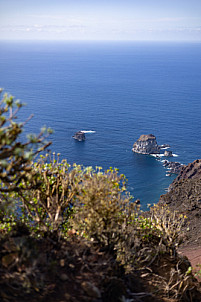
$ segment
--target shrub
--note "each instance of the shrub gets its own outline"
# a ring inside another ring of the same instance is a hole
[[[170,211],[170,210],[166,204],[157,204],[150,208],[150,212],[151,218],[150,218],[152,225],[160,231],[160,236],[162,239],[163,243],[170,251],[172,253],[174,252],[176,247],[181,243],[183,239],[183,235],[182,228],[184,225],[187,217],[185,215],[181,214],[180,214],[176,211]]]
[[[76,198],[76,202],[74,206],[74,213],[71,218],[71,225],[79,234],[102,245],[110,248],[114,248],[115,244],[121,239],[123,232],[130,220],[133,220],[134,210],[133,204],[131,201],[132,198],[126,190],[126,181],[124,175],[119,175],[117,169],[113,169],[111,168],[104,172],[103,173],[102,168],[98,167],[94,171],[90,166],[83,171],[82,181],[79,185],[79,193]]]
[[[51,133],[50,129],[43,128],[38,135],[29,135],[24,143],[22,136],[23,128],[26,123],[31,117],[31,116],[24,122],[17,122],[17,114],[23,105],[20,101],[15,100],[13,96],[6,94],[5,93],[0,103],[0,216],[3,222],[2,227],[6,225],[9,229],[9,219],[13,220],[13,218],[17,219],[16,210],[16,206],[19,200],[16,197],[16,192],[21,195],[36,185],[36,181],[32,180],[36,178],[36,173],[32,168],[33,161],[39,153],[46,149],[51,143],[46,141],[47,136]],[[0,93],[3,92],[1,88]]]
[[[41,156],[39,160],[35,163],[34,163],[32,168],[36,177],[32,179],[31,189],[24,192],[16,193],[17,198],[22,202],[21,207],[24,218],[28,220],[29,225],[43,232],[46,231],[62,231],[65,235],[69,228],[69,224],[68,219],[73,209],[74,200],[79,193],[78,189],[78,185],[81,181],[82,173],[79,166],[74,165],[73,170],[66,160],[59,161],[59,155],[57,159],[55,159],[55,153],[51,159],[49,153],[45,156]]]
[[[23,179],[25,182],[32,177],[32,161],[36,156],[38,154],[48,147],[51,143],[45,140],[48,135],[52,130],[43,128],[39,134],[40,135],[29,135],[26,142],[22,143],[22,137],[20,136],[23,131],[23,128],[26,122],[18,123],[16,122],[18,110],[24,105],[18,101],[14,100],[13,96],[9,96],[8,94],[4,94],[2,101],[0,103],[0,183],[0,192],[4,193],[5,192],[19,191],[19,184]]]

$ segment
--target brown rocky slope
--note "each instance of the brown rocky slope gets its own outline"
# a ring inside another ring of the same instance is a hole
[[[190,245],[201,245],[201,158],[183,167],[180,173],[171,185],[167,194],[161,196],[160,201],[166,203],[171,209],[176,211],[187,216],[187,222],[184,229],[186,235],[185,246]]]
[[[186,215],[187,219],[186,223],[183,229],[185,236],[183,244],[181,245],[180,252],[184,255],[188,257],[195,272],[200,271],[201,267],[201,158],[191,163],[186,166],[184,166],[178,176],[170,186],[169,191],[167,194],[161,196],[160,202],[165,203],[173,210],[178,211],[178,214],[182,214]],[[197,278],[201,281],[200,273]]]

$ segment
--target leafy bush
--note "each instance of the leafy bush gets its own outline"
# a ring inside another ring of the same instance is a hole
[[[14,225],[17,218],[16,209],[19,200],[16,195],[16,192],[21,195],[36,185],[35,179],[37,178],[36,171],[32,169],[33,161],[39,153],[46,149],[51,143],[46,141],[47,136],[51,133],[50,129],[43,128],[38,135],[29,135],[24,143],[21,135],[23,131],[24,126],[31,116],[24,122],[17,122],[17,114],[23,106],[22,103],[14,99],[14,97],[5,93],[0,103],[0,216],[2,223],[1,227],[6,229],[6,227],[10,228],[10,224],[9,221],[12,221],[12,225]],[[1,88],[0,93],[3,92]]]
[[[73,170],[65,159],[59,162],[59,157],[55,160],[55,153],[51,160],[49,153],[45,156],[41,156],[39,160],[35,163],[34,163],[32,168],[36,177],[31,180],[31,189],[21,194],[21,192],[16,194],[22,203],[21,208],[25,218],[29,217],[29,224],[41,231],[60,231],[66,234],[69,227],[68,219],[73,209],[74,200],[78,194],[78,186],[81,181],[82,173],[79,166],[74,165]]]
[[[47,136],[51,131],[50,129],[42,129],[39,135],[29,135],[27,141],[23,143],[22,140],[21,133],[23,132],[23,128],[26,122],[20,123],[16,122],[18,110],[24,105],[18,101],[14,100],[13,96],[9,96],[8,94],[4,94],[2,101],[0,103],[0,183],[0,192],[4,193],[5,192],[19,191],[19,184],[23,179],[26,183],[33,176],[31,164],[32,166],[32,161],[36,156],[37,154],[41,152],[49,146],[51,142],[46,142],[45,140]]]
[[[174,252],[176,247],[181,243],[183,239],[183,235],[182,228],[184,225],[187,217],[186,216],[175,211],[170,211],[170,210],[166,204],[157,204],[150,208],[151,220],[152,225],[160,231],[160,238],[161,236],[163,242],[168,249],[173,253]]]
[[[82,181],[79,185],[79,194],[77,195],[76,202],[74,206],[74,213],[71,218],[71,225],[79,234],[87,238],[110,248],[114,248],[114,245],[119,241],[122,236],[122,232],[126,227],[130,219],[133,219],[134,211],[133,203],[131,203],[131,197],[126,190],[126,181],[124,175],[119,175],[117,169],[113,169],[111,168],[104,172],[99,166],[94,171],[90,166],[84,170],[82,177]]]

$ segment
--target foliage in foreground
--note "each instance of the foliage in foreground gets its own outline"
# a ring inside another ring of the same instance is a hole
[[[50,144],[45,141],[46,135],[42,132],[37,136],[31,136],[26,143],[21,143],[20,135],[23,129],[24,123],[18,123],[14,121],[21,104],[14,102],[13,98],[5,95],[1,103],[0,116],[1,123],[0,140],[0,190],[1,194],[0,221],[0,232],[3,249],[1,253],[1,261],[2,271],[8,270],[9,274],[4,274],[4,279],[12,283],[18,277],[17,285],[22,292],[29,293],[33,291],[45,294],[44,289],[45,277],[40,269],[36,256],[40,250],[38,240],[43,245],[47,238],[53,245],[52,252],[61,247],[62,252],[68,242],[76,240],[105,253],[109,255],[108,266],[115,263],[124,270],[123,274],[133,273],[137,270],[142,271],[148,268],[153,272],[157,263],[162,263],[167,256],[173,259],[171,271],[163,276],[163,292],[175,298],[188,300],[189,294],[192,290],[193,286],[191,271],[180,267],[176,250],[181,238],[181,228],[186,218],[172,213],[164,205],[156,205],[150,209],[149,215],[140,212],[138,204],[134,202],[126,188],[126,180],[124,176],[119,174],[117,169],[110,169],[103,171],[99,166],[95,170],[90,167],[86,168],[76,164],[71,167],[65,159],[61,161],[53,153],[52,157],[40,155],[39,159],[34,158]],[[49,259],[43,260],[48,269],[52,270],[51,262],[56,261],[52,267],[57,267],[57,259],[50,252]],[[60,265],[63,260],[59,258]],[[51,250],[47,246],[48,253]],[[110,267],[106,272],[109,274]],[[63,253],[61,257],[66,257]]]

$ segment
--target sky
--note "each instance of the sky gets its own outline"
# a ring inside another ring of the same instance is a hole
[[[188,41],[201,42],[201,0],[33,0],[0,0],[0,40],[118,40],[135,40],[162,41]]]

